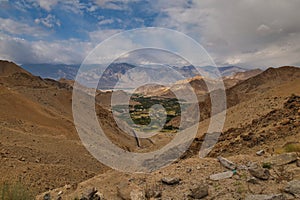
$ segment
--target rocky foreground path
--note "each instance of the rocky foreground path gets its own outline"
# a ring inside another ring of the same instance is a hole
[[[43,200],[52,199],[56,200],[63,199],[100,200],[105,199],[144,200],[149,199],[153,200],[166,199],[180,200],[185,199],[200,199],[215,200],[224,199],[269,200],[287,200],[300,199],[300,163],[299,154],[294,152],[275,155],[270,155],[262,150],[253,155],[241,155],[224,158],[224,157],[200,159],[196,157],[180,161],[161,170],[150,174],[127,174],[115,171],[111,171],[88,180],[77,185],[69,185],[41,194],[36,198]]]

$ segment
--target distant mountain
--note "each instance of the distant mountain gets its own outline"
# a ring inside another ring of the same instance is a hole
[[[87,66],[86,73],[84,73],[84,77],[81,77],[87,86],[98,84],[98,89],[106,90],[111,89],[116,87],[120,89],[136,88],[137,85],[145,83],[155,83],[163,85],[172,84],[180,80],[184,80],[198,76],[208,77],[214,74],[219,74],[223,77],[228,77],[240,72],[245,72],[249,70],[236,66],[228,66],[216,68],[212,66],[196,67],[191,65],[179,67],[177,66],[162,67],[158,66],[137,66],[127,63],[111,63],[105,70],[105,66],[99,66],[91,65],[91,67]],[[35,75],[44,78],[50,78],[55,80],[64,79],[74,80],[76,76],[80,66],[79,64],[75,65],[57,64],[23,64],[22,67],[26,70]]]
[[[215,68],[217,67],[211,66],[203,66],[198,68],[200,72],[204,74],[205,75],[209,75],[206,73],[213,74],[219,74],[223,77],[227,76],[231,76],[236,73],[239,72],[244,72],[249,70],[236,66],[226,66]]]
[[[80,66],[80,64],[75,65],[59,64],[23,64],[22,67],[23,68],[33,74],[37,76],[39,76],[43,78],[49,78],[53,79],[58,80],[62,78],[73,80],[75,79],[77,72]]]
[[[259,69],[255,69],[251,70],[243,72],[237,72],[232,75],[228,76],[225,76],[223,79],[225,87],[228,88],[232,87],[238,83],[242,81],[250,78],[259,74],[263,72],[263,70]]]
[[[177,97],[173,95],[175,91],[177,95],[188,97],[189,97],[191,93],[196,93],[196,94],[198,98],[208,92],[208,89],[205,80],[200,76],[195,76],[195,77],[182,80],[176,82],[170,86],[152,85],[145,85],[141,87],[136,90],[135,91],[136,94],[141,94],[144,96],[153,96],[165,98],[174,98]],[[191,101],[194,99],[190,99]]]
[[[233,76],[237,73],[241,73],[249,71],[240,67],[234,66],[229,66],[217,68],[212,66],[199,67],[195,67],[191,65],[187,66],[179,67],[172,66],[168,67],[153,68],[153,66],[145,66],[141,67],[132,65],[127,63],[113,63],[105,70],[101,77],[98,85],[98,89],[108,89],[115,88],[115,86],[118,82],[117,88],[136,88],[137,85],[144,83],[149,83],[150,85],[153,83],[160,85],[164,85],[169,86],[179,81],[201,76],[210,78],[211,75],[220,75],[223,77]],[[95,70],[88,73],[90,73],[89,77],[98,77],[99,75]]]

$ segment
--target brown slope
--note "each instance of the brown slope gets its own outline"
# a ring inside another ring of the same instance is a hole
[[[29,75],[30,73],[26,71],[14,63],[13,62],[5,61],[0,60],[0,76],[7,76],[17,73],[24,73]]]
[[[246,101],[250,98],[252,98],[257,95],[265,92],[280,85],[300,79],[300,68],[289,66],[285,66],[278,68],[270,68],[256,76],[250,78],[246,80],[227,90],[227,95],[228,107],[235,105],[240,102]]]
[[[238,128],[244,132],[247,128],[245,127],[253,127],[251,125],[253,121],[263,121],[268,114],[278,110],[282,109],[284,102],[293,94],[300,95],[300,82],[299,73],[300,69],[295,67],[284,67],[276,69],[270,69],[265,72],[238,84],[237,86],[227,90],[227,99],[232,100],[228,102],[229,106],[226,112],[226,119],[223,130],[233,141],[237,138],[229,136],[233,134],[235,136],[232,132]],[[201,145],[200,139],[206,132],[206,128],[209,124],[209,118],[200,123],[198,135],[191,148],[194,153],[191,153],[191,155],[197,154]],[[205,118],[209,117],[210,109],[206,109],[211,105],[208,97],[205,102],[200,102],[201,110]],[[278,144],[282,145],[282,141],[274,142],[274,146]],[[245,146],[245,152],[249,152],[251,148]],[[290,114],[288,110],[282,117],[286,117]],[[287,136],[290,130],[286,129]],[[274,125],[270,120],[270,126]],[[293,140],[293,136],[289,139]],[[227,148],[222,146],[219,148]],[[257,130],[260,129],[258,125]],[[283,136],[283,142],[285,139]]]
[[[0,173],[1,175],[0,182],[7,181],[15,181],[21,179],[23,183],[35,191],[40,192],[52,188],[82,181],[92,176],[96,173],[103,173],[107,168],[92,157],[82,144],[78,136],[73,123],[72,110],[72,91],[70,85],[66,83],[62,83],[48,79],[42,79],[29,73],[12,63],[1,61],[0,66],[1,71],[0,78],[0,117],[1,121],[0,132]],[[97,105],[97,111],[100,119],[103,124],[103,128],[108,137],[115,139],[116,144],[126,149],[133,150],[136,148],[135,139],[127,135],[123,135],[119,138],[121,131],[117,128],[112,116],[105,110]]]
[[[255,156],[255,151],[263,148],[266,152],[265,158],[272,153],[272,148],[289,141],[294,141],[299,140],[299,124],[299,105],[300,80],[297,76],[298,70],[292,68],[293,74],[291,78],[290,68],[285,68],[275,69],[276,73],[271,73],[266,80],[262,77],[256,78],[262,82],[244,91],[250,98],[245,98],[238,101],[228,109],[227,114],[224,131],[220,138],[220,143],[216,146],[211,155],[235,155],[229,159],[241,166],[246,166],[249,162],[263,162],[264,157]],[[198,154],[200,144],[197,149],[193,153],[192,158],[181,160],[169,166],[151,174],[141,175],[134,174],[130,175],[120,172],[114,171],[110,171],[106,174],[102,174],[87,181],[80,184],[82,186],[74,191],[66,191],[63,196],[70,199],[86,192],[88,188],[95,187],[109,199],[118,199],[118,183],[124,183],[129,192],[133,190],[135,185],[137,185],[146,190],[152,187],[157,190],[162,190],[162,199],[166,198],[185,199],[184,194],[197,183],[209,182],[209,175],[226,171],[214,158],[199,159]],[[271,194],[282,193],[282,188],[286,185],[275,183],[273,176],[277,180],[276,174],[272,170],[272,178],[268,181],[264,181],[254,185],[248,183],[247,179],[252,176],[245,171],[238,170],[237,174],[232,178],[210,182],[209,199],[244,199],[244,195],[250,192]],[[163,177],[178,177],[182,179],[180,184],[172,186],[164,185],[159,180]],[[246,81],[236,88],[247,88],[250,83]],[[200,128],[207,126],[209,119],[200,123]],[[199,129],[198,141],[201,142],[202,130]],[[51,193],[56,197],[57,191],[65,189],[61,188]],[[249,136],[254,137],[249,140],[245,136],[252,132]],[[296,164],[292,164],[287,167],[292,167],[296,168]],[[240,90],[236,89],[232,92],[237,92]],[[299,94],[291,96],[292,93]],[[267,186],[261,189],[262,185]],[[242,194],[242,197],[236,194]],[[285,119],[289,119],[288,123]]]
[[[237,153],[235,152],[244,153],[248,153],[250,149],[258,151],[260,149],[268,149],[272,154],[272,149],[277,148],[280,141],[281,140],[288,142],[288,137],[291,142],[300,142],[298,138],[299,138],[300,125],[300,96],[293,95],[289,97],[281,108],[275,109],[265,115],[258,118],[252,120],[252,122],[242,127],[238,128],[233,128],[228,130],[221,134],[220,138],[218,143],[210,154],[211,156],[224,155],[232,155]],[[291,140],[291,138],[295,138]]]

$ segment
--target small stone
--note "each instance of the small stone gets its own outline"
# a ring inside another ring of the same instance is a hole
[[[254,177],[251,177],[246,181],[253,184],[258,184],[258,180]]]
[[[216,180],[214,181],[225,179],[230,178],[235,174],[231,171],[227,171],[227,172],[220,173],[211,175],[210,178],[212,180]]]
[[[202,168],[199,166],[197,166],[196,169],[199,170]]]
[[[67,184],[66,186],[65,184],[65,188],[68,190],[72,189],[71,188],[71,185]]]
[[[194,199],[201,199],[207,196],[208,196],[208,188],[209,188],[207,184],[202,184],[192,189],[190,189],[190,194],[188,194],[188,196]]]
[[[187,168],[186,171],[187,173],[191,173],[192,171],[192,169],[191,168]]]
[[[155,189],[148,189],[146,193],[146,197],[149,199],[154,198],[159,198],[163,195],[162,194],[161,190]]]
[[[237,170],[248,170],[248,167],[245,165],[241,165],[237,167]]]
[[[293,152],[294,153],[289,153],[277,155],[269,158],[264,161],[266,163],[271,163],[271,164],[280,166],[281,165],[285,165],[293,162],[297,160],[297,153]]]
[[[26,159],[24,157],[20,157],[22,158],[19,158],[19,160],[24,162]]]
[[[256,154],[256,155],[261,156],[265,154],[265,151],[263,150],[259,150],[261,151],[257,151]]]
[[[290,182],[289,181],[285,189],[285,191],[296,196],[296,197],[300,197],[300,181],[298,180],[294,180]]]
[[[130,192],[130,196],[131,200],[146,200],[145,193],[144,191],[136,189],[137,190],[133,190]]]
[[[270,173],[268,169],[265,169],[261,167],[256,164],[252,164],[249,168],[250,169],[248,169],[251,175],[259,179],[264,180],[268,180],[270,176]]]
[[[287,119],[282,120],[281,124],[284,125],[286,125],[290,123],[290,119],[287,118]]]
[[[95,196],[100,198],[102,200],[104,199],[104,194],[100,193],[102,192],[97,192],[95,195]]]
[[[43,197],[43,200],[50,200],[51,198],[50,193],[46,193]]]
[[[165,177],[161,179],[162,183],[169,185],[175,185],[180,183],[180,179],[175,177],[176,178],[167,177]]]
[[[227,168],[231,170],[237,169],[236,168],[236,164],[235,164],[232,162],[228,160],[227,159],[220,156],[217,158],[222,165]]]
[[[104,195],[102,193],[98,192],[95,194],[95,197],[101,199],[99,200],[104,200]]]
[[[284,200],[286,199],[284,195],[282,194],[274,194],[270,195],[250,195],[245,198],[245,200]]]

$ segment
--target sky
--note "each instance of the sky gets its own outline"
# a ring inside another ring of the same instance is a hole
[[[99,43],[113,35],[120,32],[137,28],[152,27],[167,28],[181,32],[192,38],[203,46],[218,66],[235,65],[251,68],[264,67],[277,67],[285,65],[300,65],[300,0],[294,0],[228,0],[224,1],[216,0],[89,0],[0,0],[0,59],[10,60],[19,64],[32,63],[50,63],[81,64],[85,58]],[[120,41],[118,45],[123,46],[128,41]]]

